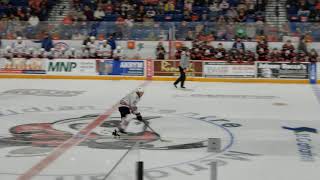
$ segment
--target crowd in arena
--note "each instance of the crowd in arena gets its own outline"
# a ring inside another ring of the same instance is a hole
[[[287,0],[286,5],[288,15],[288,19],[292,22],[319,22],[320,20],[320,2],[316,0]]]
[[[116,21],[120,23],[125,23],[149,21],[187,21],[221,21],[223,20],[241,22],[253,22],[264,19],[264,14],[263,12],[266,4],[266,0],[98,0],[94,1],[88,0],[73,0],[74,6],[77,12],[69,15],[76,21],[83,20],[94,21]]]
[[[41,48],[27,47],[22,37],[29,39],[34,39],[34,34],[43,33],[42,29],[37,26],[40,21],[47,20],[49,10],[59,1],[47,0],[2,0],[0,4],[0,15],[1,23],[10,20],[28,21],[28,25],[25,29],[7,25],[0,26],[0,30],[7,30],[17,41],[11,45],[2,48],[2,55],[8,58],[19,57],[66,58],[112,58],[117,59],[124,58],[124,49],[116,44],[116,40],[141,40],[164,41],[169,40],[169,30],[174,32],[174,40],[193,41],[192,46],[188,51],[192,60],[221,60],[240,63],[259,61],[270,61],[311,62],[318,61],[318,55],[315,49],[307,49],[305,43],[314,40],[320,40],[320,24],[311,25],[305,24],[284,24],[280,31],[274,26],[276,36],[283,37],[288,32],[298,32],[294,36],[298,37],[303,33],[299,46],[295,49],[291,42],[287,41],[282,48],[270,47],[268,41],[283,41],[279,38],[272,38],[273,29],[264,25],[266,0],[73,0],[73,10],[65,17],[62,23],[50,37],[47,33],[41,41]],[[320,3],[316,0],[288,0],[286,4],[289,21],[294,22],[311,22],[320,20]],[[63,39],[84,40],[81,49],[70,48],[66,49],[57,49],[53,46],[52,39]],[[156,48],[155,55],[157,59],[180,59],[181,49],[177,49],[173,57],[161,43]],[[221,42],[215,47],[211,45],[213,41],[235,41],[232,48],[226,49]],[[246,48],[244,41],[257,41],[256,50]],[[30,29],[30,25],[35,27]],[[256,37],[265,37],[260,39]]]
[[[317,62],[320,60],[317,52],[314,48],[308,51],[305,43],[301,40],[297,49],[294,46],[290,40],[288,40],[283,44],[282,48],[275,48],[269,47],[269,43],[264,39],[258,40],[255,51],[246,49],[245,45],[242,41],[241,38],[237,38],[233,44],[231,49],[225,49],[223,43],[219,43],[217,47],[215,47],[206,42],[196,41],[192,42],[192,48],[182,47],[176,51],[175,58],[179,59],[182,51],[187,51],[190,55],[191,60],[213,60],[226,61],[230,63],[252,63],[255,61],[260,61],[283,62]],[[158,58],[162,58],[164,56],[158,56]]]
[[[204,41],[192,41],[192,47],[188,48],[183,45],[176,50],[174,57],[170,57],[168,50],[164,46],[162,42],[159,43],[155,50],[155,55],[157,60],[172,59],[180,59],[181,51],[187,51],[190,55],[190,59],[195,60],[210,60],[225,61],[231,63],[253,63],[254,61],[289,62],[316,62],[320,61],[317,51],[313,49],[308,50],[306,44],[303,39],[299,42],[297,49],[289,39],[283,44],[282,48],[274,48],[270,47],[268,41],[264,38],[258,40],[255,50],[247,49],[241,38],[237,38],[230,49],[225,48],[223,43],[219,43],[215,48],[210,42]],[[46,58],[50,59],[59,58],[67,58],[71,59],[78,58],[106,58],[118,60],[121,59],[126,59],[125,50],[120,46],[118,46],[112,34],[108,39],[98,40],[93,36],[86,38],[82,44],[81,49],[71,48],[66,49],[52,46],[54,45],[48,34],[42,41],[35,41],[41,44],[41,48],[37,49],[33,47],[28,47],[22,37],[18,37],[13,43],[2,50],[2,56],[8,59],[15,58]]]
[[[49,11],[57,1],[53,0],[2,0],[0,3],[0,20],[3,21],[9,20],[16,21],[29,21],[31,25],[36,25],[37,22],[47,20],[49,12]]]

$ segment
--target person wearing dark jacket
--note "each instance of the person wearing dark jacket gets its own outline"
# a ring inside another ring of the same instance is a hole
[[[117,46],[116,45],[115,39],[114,39],[113,35],[110,35],[108,39],[108,43],[111,47],[112,50],[115,50]]]
[[[242,41],[241,38],[238,37],[236,40],[236,42],[234,42],[232,48],[239,50],[243,50],[241,51],[245,52],[245,45]]]
[[[41,43],[41,48],[45,49],[45,51],[50,52],[51,49],[54,48],[53,42],[51,37],[50,35],[46,33],[44,38],[43,38],[41,42],[42,44]]]

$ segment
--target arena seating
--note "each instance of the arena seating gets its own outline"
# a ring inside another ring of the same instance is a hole
[[[0,6],[0,20],[16,20],[27,21],[31,15],[35,15],[38,16],[39,20],[44,21],[48,19],[49,11],[55,4],[56,3],[60,1],[54,0],[8,0],[7,2],[3,1],[1,1]]]
[[[249,22],[254,22],[258,20],[264,20],[263,10],[265,5],[257,6],[256,1],[225,0],[211,0],[207,1],[201,0],[197,1],[193,0],[121,0],[102,0],[98,5],[89,0],[74,1],[76,6],[80,11],[84,9],[84,7],[89,7],[91,11],[95,11],[98,7],[101,8],[105,11],[105,17],[101,20],[106,21],[114,21],[121,17],[126,19],[128,16],[132,16],[135,21],[140,21],[142,15],[143,21],[151,19],[155,21],[166,22],[179,22],[183,20],[188,21],[218,21],[220,16],[224,16],[228,21]]]

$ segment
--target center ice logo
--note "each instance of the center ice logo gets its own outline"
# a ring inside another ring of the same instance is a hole
[[[82,129],[87,126],[89,122],[99,116],[93,113],[93,115],[89,115],[68,119],[59,120],[52,123],[36,123],[20,125],[10,128],[11,137],[4,138],[0,139],[0,144],[4,146],[21,146],[44,147],[56,147],[58,146],[70,138]],[[127,137],[119,139],[112,137],[112,133],[115,128],[117,128],[120,122],[120,117],[110,117],[110,119],[106,121],[101,125],[93,130],[87,139],[79,145],[82,146],[86,146],[90,148],[103,149],[126,149],[133,146],[139,140],[141,143],[140,149],[157,150],[184,149],[201,148],[206,146],[206,141],[195,141],[191,139],[187,142],[181,142],[179,141],[167,143],[155,143],[160,140],[157,135],[151,131],[146,130],[138,131]],[[160,120],[164,117],[158,116],[145,116],[146,121],[151,121]],[[138,121],[134,121],[132,126],[142,126],[142,123]]]

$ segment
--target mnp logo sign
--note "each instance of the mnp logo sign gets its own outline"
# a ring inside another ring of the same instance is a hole
[[[49,62],[48,71],[51,72],[73,72],[71,71],[77,67],[77,63],[75,62]]]
[[[48,60],[46,70],[47,70],[47,74],[58,75],[97,75],[96,68],[96,61],[92,59],[56,59],[52,60]]]

